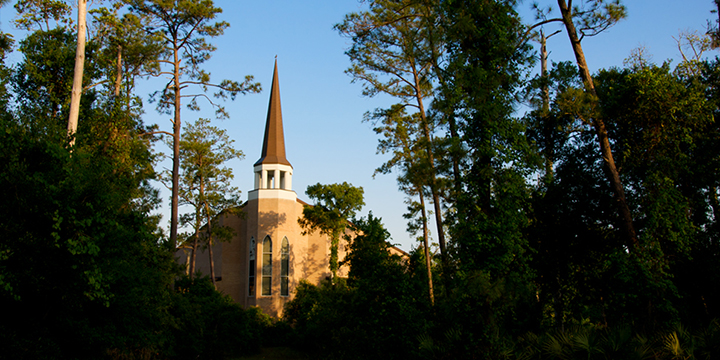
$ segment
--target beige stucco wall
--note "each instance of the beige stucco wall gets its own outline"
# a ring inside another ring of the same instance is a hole
[[[324,279],[330,277],[329,264],[330,239],[318,232],[303,235],[303,230],[297,222],[302,215],[303,203],[281,198],[261,198],[248,201],[237,214],[225,213],[221,215],[220,224],[234,228],[235,234],[231,241],[217,244],[213,248],[215,258],[216,276],[222,278],[217,283],[218,290],[228,295],[244,307],[259,306],[269,315],[280,318],[285,303],[294,297],[296,287],[303,278],[313,284],[318,284]],[[262,240],[268,235],[272,241],[272,296],[261,296],[262,258]],[[281,250],[282,237],[287,237],[289,242],[289,296],[280,296]],[[249,245],[253,236],[256,244],[255,296],[248,296]],[[206,250],[200,250],[196,260],[196,267],[204,274],[209,274],[209,258]],[[345,241],[341,240],[339,251],[339,260],[344,259],[346,251]],[[338,276],[347,276],[349,266],[344,266],[339,269]],[[286,190],[266,190],[270,191],[288,191]]]

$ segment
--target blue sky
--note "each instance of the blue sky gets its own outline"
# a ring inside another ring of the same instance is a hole
[[[326,184],[346,181],[365,190],[366,205],[361,214],[372,211],[374,215],[382,217],[395,242],[406,251],[417,245],[405,231],[406,223],[402,216],[405,210],[404,195],[398,192],[394,174],[372,177],[374,170],[388,158],[376,154],[377,139],[370,124],[362,122],[363,113],[392,103],[389,98],[366,98],[361,95],[361,84],[351,84],[351,78],[343,73],[350,63],[344,53],[351,43],[331,28],[347,13],[362,10],[363,4],[356,0],[266,0],[260,1],[216,0],[216,5],[224,9],[220,19],[231,23],[224,36],[211,40],[218,48],[206,66],[214,79],[241,79],[246,75],[253,75],[264,87],[262,93],[239,97],[233,102],[224,103],[231,119],[213,122],[218,126],[225,128],[235,141],[235,146],[246,154],[245,160],[231,162],[235,175],[235,185],[241,188],[243,200],[253,185],[252,165],[260,155],[274,60],[277,54],[287,155],[294,168],[293,188],[301,199],[308,200],[304,193],[307,186],[318,182]],[[657,63],[680,58],[674,38],[683,30],[704,32],[707,20],[718,18],[711,12],[713,0],[625,0],[629,16],[617,25],[596,37],[584,39],[583,45],[591,71],[621,65],[633,49],[643,45]],[[574,60],[567,36],[563,32],[550,39],[548,45],[551,61]],[[170,130],[169,117],[158,115],[148,103],[144,119],[146,123],[158,123],[162,129]],[[11,21],[15,15],[10,5],[0,10],[1,27],[5,31],[12,31]],[[193,112],[183,109],[183,122],[211,116],[211,111]],[[163,85],[156,80],[143,83],[139,88],[140,94],[147,94]],[[533,21],[528,0],[518,6],[527,23]],[[162,214],[169,214],[167,207],[169,192],[164,192]],[[552,25],[545,28],[548,33],[560,27]],[[554,1],[541,0],[541,4],[554,4]]]

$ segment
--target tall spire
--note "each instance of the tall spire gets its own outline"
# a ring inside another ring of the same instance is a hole
[[[286,158],[282,117],[279,84],[277,64],[277,57],[275,61],[273,78],[264,138],[261,158],[254,165],[269,164],[279,164],[292,166]]]

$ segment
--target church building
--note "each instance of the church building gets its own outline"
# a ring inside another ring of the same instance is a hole
[[[258,306],[267,314],[276,317],[281,316],[284,304],[293,297],[295,288],[302,279],[318,285],[322,280],[331,276],[329,268],[330,250],[330,239],[316,231],[305,235],[298,222],[307,203],[299,199],[292,186],[294,169],[286,156],[277,65],[276,61],[273,77],[261,156],[253,166],[254,178],[254,188],[248,194],[248,200],[236,213],[228,212],[221,214],[218,220],[220,226],[229,226],[235,231],[231,241],[218,243],[213,246],[216,283],[219,291],[230,296],[243,307]],[[198,249],[196,268],[204,274],[210,274],[208,250]],[[345,243],[341,241],[338,254],[341,261],[345,256]],[[338,272],[338,276],[347,277],[348,266],[342,266]]]

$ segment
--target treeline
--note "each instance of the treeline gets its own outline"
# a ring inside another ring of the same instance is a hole
[[[159,178],[154,169],[158,155],[152,150],[158,134],[175,134],[142,124],[143,105],[134,87],[137,79],[167,73],[167,59],[177,54],[165,36],[170,28],[189,36],[192,28],[201,32],[186,40],[192,49],[180,54],[181,61],[170,65],[195,84],[208,85],[209,75],[198,67],[214,49],[204,38],[219,35],[227,24],[214,25],[212,21],[220,9],[212,6],[212,1],[148,1],[97,3],[88,11],[92,31],[85,47],[82,93],[76,130],[69,130],[68,123],[78,44],[70,2],[51,0],[20,0],[14,4],[18,14],[14,25],[28,32],[24,39],[15,39],[7,33],[0,36],[0,171],[1,227],[3,235],[0,245],[0,306],[7,311],[0,321],[1,359],[185,359],[234,357],[258,351],[263,342],[262,333],[272,322],[257,309],[246,310],[216,291],[209,278],[187,279],[175,261],[175,241],[162,234],[159,216],[152,214],[161,200],[149,181]],[[159,110],[172,109],[174,86],[158,92]],[[220,90],[230,96],[244,91],[225,81]],[[164,23],[157,15],[167,10],[180,25]],[[17,64],[8,64],[5,57],[14,50],[23,56]],[[179,114],[174,123],[180,132]],[[185,93],[192,90],[182,83]],[[200,52],[194,60],[192,51]]]
[[[388,235],[377,217],[352,220],[361,236],[349,240],[350,277],[320,285],[302,284],[284,312],[284,321],[273,323],[255,309],[243,310],[215,291],[209,279],[185,279],[172,257],[180,241],[190,240],[194,248],[212,240],[178,234],[178,222],[209,228],[216,205],[238,201],[220,185],[214,206],[203,193],[184,193],[206,179],[190,158],[181,159],[181,142],[195,135],[183,132],[179,105],[201,106],[181,98],[204,99],[204,88],[215,87],[221,99],[260,90],[253,80],[212,82],[201,66],[215,49],[208,41],[230,25],[213,20],[220,11],[210,0],[131,0],[89,10],[94,32],[86,44],[77,129],[67,130],[78,45],[68,3],[56,0],[19,0],[17,25],[29,31],[18,43],[5,33],[0,38],[3,63],[0,67],[0,230],[0,304],[12,314],[0,320],[2,358],[224,358],[254,352],[263,344],[291,344],[317,357],[350,358],[703,359],[720,358],[720,257],[718,203],[720,130],[715,120],[719,105],[720,60],[701,56],[718,43],[716,27],[706,36],[683,36],[682,41],[692,49],[678,65],[652,63],[638,51],[621,67],[590,74],[581,46],[584,36],[597,35],[626,16],[620,1],[557,1],[557,12],[537,5],[538,24],[519,17],[513,0],[370,0],[366,11],[347,15],[335,28],[351,40],[349,74],[364,85],[365,95],[384,93],[397,98],[397,104],[366,114],[380,136],[379,150],[391,156],[377,173],[396,172],[400,189],[407,194],[409,228],[422,244],[405,259],[388,254]],[[148,181],[155,179],[153,145],[162,134],[173,147],[173,168],[165,178],[174,192],[170,237],[164,237],[152,212],[160,200]],[[142,124],[143,105],[133,86],[138,78],[165,75],[173,79],[152,98],[161,112],[174,115],[171,132]],[[548,63],[545,30],[554,24],[569,36],[576,59],[574,63]],[[542,74],[527,81],[534,57],[532,41],[541,43]],[[193,202],[195,213],[178,220],[178,205]],[[13,48],[24,56],[12,67],[3,60]],[[532,110],[518,118],[520,102],[532,103]],[[223,138],[221,130],[196,131]]]
[[[366,113],[380,137],[378,150],[391,156],[389,161],[378,168],[378,173],[396,173],[400,189],[407,194],[409,229],[417,234],[420,245],[406,261],[362,250],[367,237],[383,238],[381,230],[363,229],[365,236],[352,242],[351,272],[346,286],[303,286],[284,314],[312,350],[332,358],[643,359],[720,358],[720,258],[718,198],[720,131],[717,122],[720,61],[712,52],[717,43],[715,26],[706,35],[682,34],[678,41],[684,59],[676,65],[652,63],[641,49],[629,54],[624,66],[590,74],[582,48],[584,37],[598,35],[627,16],[621,1],[576,1],[534,5],[538,21],[518,17],[518,1],[369,0],[368,10],[347,15],[335,28],[352,42],[347,52],[352,64],[347,73],[363,85],[364,95],[386,94],[398,99],[395,105]],[[558,31],[569,37],[576,61],[555,63],[548,60],[546,40]],[[525,80],[536,60],[532,41],[538,42],[542,73],[529,81]],[[532,107],[524,116],[516,115],[521,103]],[[438,245],[426,253],[431,232]],[[378,259],[369,265],[365,257]],[[430,215],[437,227],[430,228]]]

